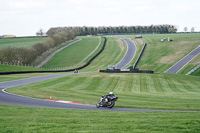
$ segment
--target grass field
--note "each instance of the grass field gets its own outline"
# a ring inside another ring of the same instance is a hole
[[[82,65],[86,63],[87,59],[85,59],[98,45],[100,41],[99,37],[81,37],[82,39],[82,41],[76,43],[63,50],[52,57],[43,67],[45,68],[49,68],[64,67],[68,69],[71,68],[77,67]],[[102,41],[102,45],[104,41],[104,39],[103,38]]]
[[[96,104],[98,101],[100,96],[106,94],[110,91],[113,91],[119,97],[119,101],[117,102],[116,107],[127,108],[152,109],[178,110],[200,110],[200,77],[192,76],[187,76],[168,74],[162,74],[164,75],[156,74],[115,74],[93,73],[88,73],[84,74],[75,74],[75,75],[57,78],[29,85],[18,87],[8,89],[7,91],[13,93],[27,96],[42,99],[46,99],[52,96],[52,99],[69,101],[80,102],[88,104]]]
[[[149,70],[153,70],[157,73],[162,73],[165,71],[174,64],[181,59],[190,52],[198,46],[200,45],[200,39],[199,41],[200,35],[199,33],[195,34],[157,34],[147,35],[143,35],[143,41],[148,44],[143,55],[138,65],[138,66],[140,69]],[[168,37],[174,41],[170,42],[161,42],[160,40],[164,38],[168,38]],[[133,39],[134,37],[134,35],[130,35],[132,36],[125,36]],[[197,57],[196,62],[200,62],[200,58],[198,58]],[[184,72],[184,67],[183,70]]]
[[[180,113],[180,112],[146,112],[124,112],[102,111],[74,110],[58,109],[36,108],[26,107],[8,106],[0,105],[0,133],[17,132],[39,132],[43,133],[50,132],[68,132],[72,133],[79,132],[92,132],[99,133],[106,132],[104,133],[121,132],[131,133],[133,132],[150,133],[161,132],[165,133],[174,132],[189,132],[196,133],[200,132],[200,112],[193,113],[185,112]]]
[[[39,42],[41,42],[46,38],[37,37],[39,38],[14,38],[0,39],[0,49],[8,47],[23,47],[27,48],[30,47],[35,44]]]
[[[100,96],[112,91],[119,97],[115,107],[145,109],[183,110],[196,111],[200,111],[200,76],[191,76],[199,74],[199,69],[190,76],[181,75],[187,72],[186,71],[195,66],[199,59],[199,56],[192,61],[178,74],[165,74],[162,72],[175,63],[181,58],[199,45],[199,34],[171,34],[167,35],[144,35],[143,40],[148,45],[144,55],[139,65],[139,69],[147,69],[154,70],[157,74],[111,74],[92,72],[84,74],[77,74],[53,79],[24,86],[6,89],[9,92],[36,98],[45,99],[51,96],[52,99],[78,102],[95,105],[99,100]],[[200,132],[200,112],[121,112],[82,110],[75,110],[36,108],[0,105],[0,132],[87,132],[171,132]],[[115,65],[123,58],[127,48],[124,42],[116,38],[108,37],[107,45],[104,51],[87,67],[80,71],[96,71],[99,69],[106,69],[108,65]],[[25,74],[21,75],[0,75],[0,82],[35,76],[39,76],[41,74],[34,74],[28,75]],[[160,43],[161,38],[169,37],[174,40],[171,42]],[[136,43],[138,52],[142,46],[140,41]],[[126,36],[133,39],[134,36]]]
[[[8,72],[23,71],[42,71],[43,69],[38,68],[34,67],[24,66],[20,66],[10,65],[0,64],[0,72]]]

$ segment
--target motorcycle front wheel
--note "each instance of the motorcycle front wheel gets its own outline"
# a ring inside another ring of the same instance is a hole
[[[107,107],[110,108],[114,107],[115,103],[115,101],[110,101],[112,102],[108,102]]]
[[[100,107],[100,103],[97,103],[96,106],[96,108],[99,108]]]

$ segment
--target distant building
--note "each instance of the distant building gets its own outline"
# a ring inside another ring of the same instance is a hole
[[[10,38],[17,37],[15,35],[3,35],[3,38]]]

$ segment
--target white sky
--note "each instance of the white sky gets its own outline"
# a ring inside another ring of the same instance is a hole
[[[178,26],[178,31],[183,31],[184,26],[188,27],[188,31],[190,31],[191,27],[196,27],[194,31],[200,31],[200,0],[0,0],[0,35],[9,34],[13,34],[17,36],[29,36],[34,35],[41,28],[47,31],[50,27],[67,26],[122,26],[149,25],[166,24],[170,24]]]

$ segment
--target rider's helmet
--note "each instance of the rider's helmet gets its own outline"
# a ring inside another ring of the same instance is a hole
[[[109,92],[110,95],[114,94],[112,93],[114,92]]]

